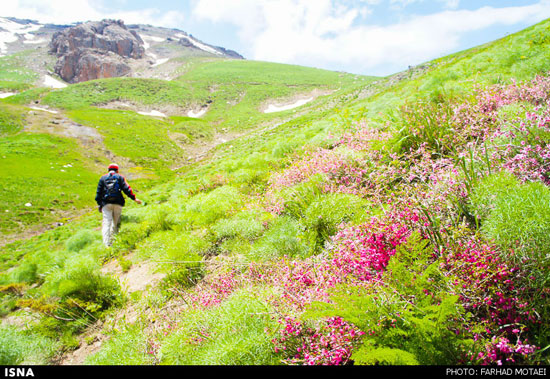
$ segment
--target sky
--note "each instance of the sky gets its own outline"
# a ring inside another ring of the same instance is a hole
[[[30,19],[43,23],[68,24],[108,18],[121,19],[128,25],[138,23],[180,29],[209,44],[235,50],[248,59],[301,65],[357,74],[382,76],[389,75],[440,57],[494,40],[516,32],[550,17],[550,0],[334,0],[74,0],[9,0],[2,3],[0,16]]]

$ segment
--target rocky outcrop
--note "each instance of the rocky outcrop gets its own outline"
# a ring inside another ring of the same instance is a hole
[[[236,59],[244,59],[244,57],[235,51],[233,50],[226,49],[218,46],[215,48],[222,52],[225,56]]]
[[[89,22],[68,28],[53,35],[50,45],[50,51],[59,58],[55,66],[55,71],[61,78],[70,83],[80,82],[94,79],[125,76],[132,71],[126,60],[130,59],[139,59],[143,57],[145,52],[142,40],[136,32],[128,30],[122,21],[107,20],[96,22]]]

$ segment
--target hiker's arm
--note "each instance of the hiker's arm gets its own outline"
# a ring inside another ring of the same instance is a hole
[[[124,193],[131,199],[138,202],[138,203],[142,202],[140,200],[136,199],[136,197],[132,190],[132,189],[127,182],[125,178],[126,177],[121,176],[122,180],[121,181],[121,187]]]
[[[95,200],[99,207],[100,206],[102,205],[103,191],[103,181],[100,179],[97,186],[96,195]]]

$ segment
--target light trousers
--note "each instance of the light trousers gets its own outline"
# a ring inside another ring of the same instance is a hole
[[[120,224],[122,210],[122,206],[117,204],[105,204],[102,208],[103,219],[102,224],[102,230],[103,242],[105,246],[111,246],[113,241],[114,236],[118,231]]]

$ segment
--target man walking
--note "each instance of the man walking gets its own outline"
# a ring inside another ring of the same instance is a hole
[[[103,243],[108,247],[112,245],[112,238],[118,232],[122,210],[125,203],[125,199],[121,192],[123,192],[131,199],[141,205],[141,200],[137,199],[124,177],[118,173],[119,168],[117,164],[111,163],[108,168],[108,173],[100,178],[97,188],[95,199],[99,207],[99,211],[103,213],[102,227]]]

